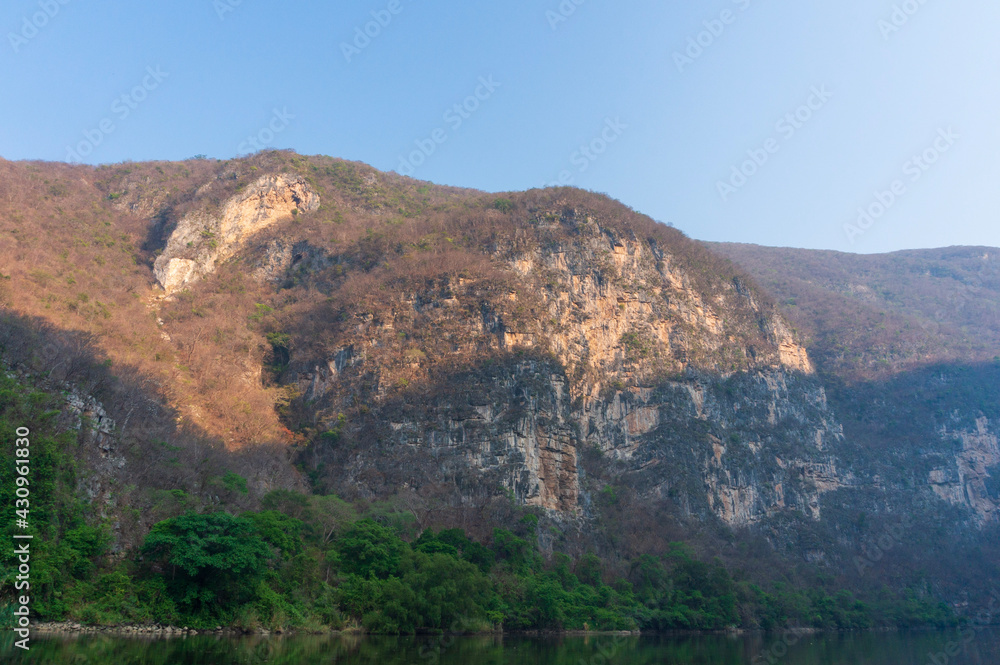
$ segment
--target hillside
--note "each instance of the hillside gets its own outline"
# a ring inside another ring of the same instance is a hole
[[[983,247],[958,247],[868,255],[720,243],[708,245],[746,270],[773,297],[806,346],[829,396],[831,408],[839,415],[854,458],[867,461],[881,480],[904,486],[930,485],[937,497],[953,505],[974,509],[985,525],[996,522],[1000,486],[997,481],[997,426],[1000,408],[1000,249]]]
[[[782,310],[804,335],[813,357],[832,373],[844,378],[873,378],[939,362],[988,362],[1000,355],[1000,250],[994,248],[966,247],[898,252],[884,255],[857,255],[829,252],[720,243],[712,243],[712,250],[728,257],[752,274],[782,306]]]
[[[567,188],[496,194],[437,186],[333,158],[269,152],[242,159],[85,166],[0,162],[0,351],[13,380],[49,395],[74,441],[79,478],[66,486],[84,498],[79,510],[109,525],[111,557],[131,556],[156,524],[192,512],[257,510],[266,504],[322,533],[322,515],[345,508],[397,525],[411,540],[424,530],[457,527],[500,557],[526,562],[495,529],[512,527],[538,555],[529,569],[556,571],[563,555],[580,564],[598,555],[598,575],[650,586],[647,610],[676,583],[688,557],[718,560],[744,584],[741,611],[715,609],[688,626],[707,627],[724,615],[756,626],[771,601],[746,584],[780,585],[872,593],[871,579],[882,581],[885,598],[977,605],[968,578],[996,573],[998,401],[996,262],[989,250],[869,258],[705,245],[603,196]],[[329,578],[351,570],[329,539],[346,528],[339,516],[324,536],[304,540],[327,571],[316,597],[338,593]],[[648,625],[680,627],[662,605]],[[647,625],[625,612],[605,625]],[[932,529],[899,529],[916,519]],[[521,616],[522,627],[544,625]]]
[[[981,247],[957,247],[869,256],[715,243],[712,249],[730,257],[758,280],[781,305],[781,310],[800,332],[851,438],[865,449],[895,450],[894,455],[927,457],[926,442],[953,437],[959,421],[981,444],[964,437],[955,442],[964,461],[954,468],[930,471],[935,492],[953,502],[979,507],[980,514],[996,515],[996,479],[987,471],[998,459],[993,435],[1000,399],[1000,249]]]

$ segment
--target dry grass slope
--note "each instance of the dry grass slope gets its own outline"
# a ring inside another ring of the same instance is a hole
[[[486,302],[511,324],[536,325],[539,281],[517,277],[501,259],[527,251],[576,241],[584,218],[593,218],[607,233],[639,240],[670,254],[691,281],[690,286],[710,299],[733,291],[733,283],[752,284],[733,265],[680,234],[605,197],[568,188],[497,195],[432,185],[342,160],[274,151],[239,160],[131,163],[95,167],[33,162],[0,162],[0,265],[3,305],[21,314],[37,316],[58,327],[92,334],[112,364],[134,367],[155,382],[182,418],[235,446],[296,440],[280,419],[280,409],[296,396],[274,380],[293,346],[296,356],[318,358],[332,352],[338,331],[365,319],[389,316],[400,292],[428,298],[463,284],[465,314],[477,318]],[[264,175],[283,172],[302,175],[321,196],[322,207],[263,232],[254,248],[222,266],[211,278],[165,303],[150,268],[176,223],[191,211],[218,212],[228,199]],[[441,329],[421,329],[413,319],[400,322],[396,382],[418,379],[406,353],[447,357]],[[293,247],[300,263],[274,284],[250,276],[275,244]],[[735,329],[761,347],[767,346],[754,310],[733,311]],[[756,297],[763,313],[773,308],[759,293]],[[518,294],[517,306],[508,306],[511,292]]]

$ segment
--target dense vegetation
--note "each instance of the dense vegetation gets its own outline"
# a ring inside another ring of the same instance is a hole
[[[457,632],[533,629],[650,630],[802,625],[847,629],[886,625],[947,625],[954,619],[944,606],[914,595],[874,594],[862,600],[847,592],[821,588],[802,590],[775,583],[768,591],[735,576],[719,562],[700,561],[687,546],[677,543],[664,556],[642,556],[617,576],[593,553],[574,559],[558,552],[545,558],[536,547],[537,516],[524,510],[514,529],[496,529],[487,543],[472,541],[461,528],[417,531],[411,514],[383,504],[351,505],[333,496],[312,496],[281,489],[264,496],[259,512],[185,512],[154,524],[140,548],[112,553],[110,523],[77,495],[76,436],[59,425],[58,399],[0,375],[0,455],[11,460],[17,423],[32,422],[32,488],[31,521],[35,535],[31,579],[32,609],[37,620],[73,619],[93,624],[158,623],[207,627],[223,624],[245,628],[322,630],[352,628],[376,633]],[[13,503],[5,500],[0,510],[5,532],[1,574],[6,620],[10,619],[15,561],[12,555]],[[14,496],[13,464],[0,466],[0,497]]]

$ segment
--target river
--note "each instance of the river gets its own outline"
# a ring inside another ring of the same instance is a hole
[[[28,652],[15,648],[11,632],[0,633],[0,662],[81,665],[304,665],[325,664],[418,665],[737,665],[761,663],[791,665],[1000,665],[1000,629],[989,628],[978,631],[916,632],[786,635],[612,636],[556,636],[534,637],[503,635],[464,637],[414,637],[396,638],[349,635],[233,638],[209,634],[167,639],[113,637],[102,635],[34,635]]]

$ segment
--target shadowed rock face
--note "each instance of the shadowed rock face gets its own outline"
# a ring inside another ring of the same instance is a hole
[[[370,317],[357,318],[358,308],[348,307],[351,324],[316,331],[333,354],[311,355],[303,344],[292,356],[288,379],[316,419],[346,413],[350,454],[328,460],[332,487],[378,494],[386,487],[429,488],[444,479],[457,488],[456,502],[473,503],[475,488],[504,489],[520,503],[570,515],[585,514],[588,500],[579,463],[583,451],[593,449],[616,463],[648,498],[690,494],[689,510],[741,527],[785,508],[820,518],[820,496],[841,484],[827,445],[836,445],[841,433],[806,353],[783,321],[758,303],[749,289],[734,281],[712,294],[700,291],[688,271],[668,249],[600,225],[587,214],[548,223],[574,232],[562,240],[519,251],[499,245],[492,257],[522,288],[484,297],[480,285],[462,279],[412,292],[379,291]],[[406,365],[413,368],[411,388],[399,390],[393,371]],[[802,469],[828,468],[831,482],[816,481]],[[411,356],[393,355],[403,330]],[[718,368],[735,377],[727,395]],[[354,409],[354,395],[366,394],[364,414]],[[437,329],[437,343],[421,338],[421,329]],[[485,349],[497,362],[487,367],[478,353]]]
[[[198,211],[185,216],[171,235],[164,252],[157,259],[154,265],[156,279],[169,295],[197,281],[214,271],[217,265],[235,255],[254,234],[298,212],[304,213],[316,210],[320,204],[320,197],[301,177],[282,174],[262,177],[246,190],[228,200],[219,214]]]
[[[1000,465],[1000,447],[995,427],[987,417],[979,417],[972,428],[950,430],[946,425],[940,429],[941,441],[954,441],[956,450],[954,457],[946,459],[941,468],[936,468],[929,472],[928,481],[936,494],[953,505],[966,506],[974,510],[979,518],[985,522],[996,518],[998,508],[996,499],[991,497],[986,485],[991,476],[990,471]]]

